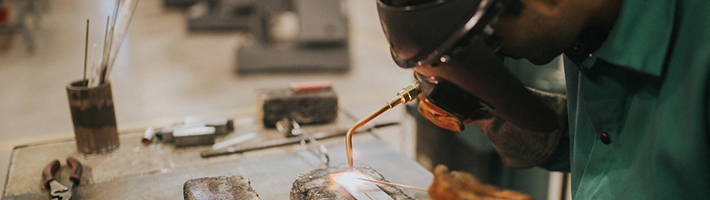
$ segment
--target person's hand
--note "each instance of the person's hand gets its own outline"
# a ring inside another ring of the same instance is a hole
[[[432,200],[476,200],[480,199],[493,200],[500,199],[523,200],[532,200],[533,198],[524,194],[510,190],[503,190],[495,186],[481,183],[473,176],[467,173],[455,171],[450,172],[446,166],[442,165],[438,165],[434,171],[434,179],[428,190],[428,194]]]

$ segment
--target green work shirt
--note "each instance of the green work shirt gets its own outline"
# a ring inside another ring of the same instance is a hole
[[[578,42],[572,50],[565,52],[568,59],[578,57],[576,64],[566,65],[565,69],[567,85],[569,137],[562,138],[558,151],[542,166],[549,169],[571,172],[572,197],[576,199],[710,199],[710,141],[709,136],[710,90],[708,81],[710,74],[710,0],[624,0],[617,21],[606,37],[598,42],[596,50],[584,50],[595,44]]]

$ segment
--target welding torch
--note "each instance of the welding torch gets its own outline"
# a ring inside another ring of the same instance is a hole
[[[355,123],[346,133],[346,149],[349,168],[350,172],[354,172],[353,162],[352,141],[352,137],[355,131],[373,119],[386,111],[400,104],[406,103],[416,99],[421,92],[419,80],[405,87],[398,93],[396,97],[386,102],[386,105],[385,105],[369,115]]]

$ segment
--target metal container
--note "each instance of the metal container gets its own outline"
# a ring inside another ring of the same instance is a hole
[[[110,82],[106,82],[96,87],[86,87],[86,80],[79,80],[70,83],[66,87],[75,135],[75,139],[78,151],[85,153],[98,153],[109,152],[119,147],[119,139]]]

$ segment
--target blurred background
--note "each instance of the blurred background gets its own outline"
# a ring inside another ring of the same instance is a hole
[[[125,38],[108,77],[112,84],[118,130],[136,129],[156,124],[168,124],[189,115],[212,114],[257,113],[254,91],[261,88],[287,85],[292,82],[321,80],[330,82],[338,95],[339,106],[357,117],[364,117],[391,98],[403,87],[413,82],[412,72],[396,66],[390,56],[388,44],[381,30],[374,0],[141,0],[137,6]],[[51,1],[45,0],[0,0],[0,157],[0,184],[4,187],[12,150],[16,146],[74,137],[65,87],[69,82],[82,79],[84,73],[85,45],[88,46],[88,74],[92,77],[92,67],[100,60],[106,29],[106,17],[112,14],[116,2],[111,0],[90,1],[78,0]],[[563,175],[536,169],[511,169],[504,166],[485,136],[471,125],[463,133],[450,133],[431,124],[419,115],[413,103],[385,114],[377,120],[402,122],[395,130],[383,132],[381,137],[404,154],[430,170],[437,164],[448,164],[451,169],[471,172],[484,182],[524,192],[538,199],[560,199]],[[544,66],[535,66],[523,60],[506,60],[507,65],[528,86],[552,92],[564,93],[564,77],[559,60]],[[88,43],[85,43],[87,19],[89,19]]]

